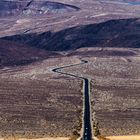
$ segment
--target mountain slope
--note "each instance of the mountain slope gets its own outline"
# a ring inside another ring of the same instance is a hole
[[[23,13],[26,14],[44,14],[48,13],[46,14],[50,13],[48,14],[55,13],[59,13],[70,12],[79,10],[79,8],[75,6],[65,4],[56,2],[44,1],[31,1],[24,9]]]
[[[36,61],[41,60],[45,58],[47,58],[54,53],[50,53],[44,50],[36,49],[37,48],[32,48],[26,45],[21,45],[21,44],[9,41],[0,40],[0,67],[5,66],[11,65],[9,66],[18,65],[22,65],[30,63]]]
[[[22,14],[23,15],[45,14],[60,13],[71,12],[79,10],[81,8],[79,8],[75,6],[61,3],[57,2],[43,1],[26,0],[20,1],[9,1],[1,0],[0,3],[0,17],[11,16],[17,16]]]
[[[60,51],[71,50],[80,48],[85,47],[111,47],[132,48],[139,48],[140,46],[140,39],[139,41],[140,35],[140,19],[121,19],[117,20],[112,20],[105,22],[97,24],[93,24],[81,26],[70,28],[57,32],[53,33],[49,32],[38,34],[30,34],[18,35],[5,37],[2,39],[7,40],[16,41],[25,44],[29,45],[34,47],[41,48],[52,51]]]

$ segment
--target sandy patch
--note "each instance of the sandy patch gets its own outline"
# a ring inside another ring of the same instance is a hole
[[[136,136],[132,136],[134,135],[130,136],[111,136],[106,138],[109,138],[109,140],[140,140],[140,135]]]
[[[70,140],[68,139],[70,138],[64,137],[53,137],[55,138],[51,137],[47,137],[45,138],[38,138],[34,139],[22,138],[18,138],[20,139],[16,138],[16,140]],[[11,140],[15,140],[14,138],[9,139],[11,138],[7,138],[7,140]],[[0,140],[6,140],[5,138],[0,138]]]

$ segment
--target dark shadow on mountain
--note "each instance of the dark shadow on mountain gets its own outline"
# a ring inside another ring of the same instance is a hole
[[[25,34],[10,36],[2,38],[2,39],[17,42],[23,43],[36,48],[40,48],[45,49],[51,51],[62,51],[73,50],[84,47],[107,47],[128,48],[140,48],[140,19],[136,18],[134,19],[126,19],[112,20],[105,22],[96,24],[84,25],[66,29],[55,33],[47,32],[39,34]]]

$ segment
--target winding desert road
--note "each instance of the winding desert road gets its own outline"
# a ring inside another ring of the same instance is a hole
[[[52,71],[57,73],[62,74],[69,76],[70,76],[83,80],[83,86],[84,102],[84,111],[83,126],[83,135],[81,139],[84,140],[93,140],[92,135],[91,119],[91,113],[90,98],[90,83],[89,79],[88,79],[84,77],[78,76],[71,73],[67,73],[62,71],[64,68],[68,68],[70,67],[84,65],[82,64],[88,63],[88,61],[82,60],[81,59],[81,63],[75,64],[73,64],[69,65],[56,68],[55,67]]]

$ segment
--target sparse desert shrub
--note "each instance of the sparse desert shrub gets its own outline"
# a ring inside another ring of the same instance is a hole
[[[80,135],[76,130],[72,132],[74,133],[73,134],[69,140],[77,140],[80,136]]]
[[[98,127],[98,122],[94,122],[93,124],[93,128],[94,136],[100,136],[101,135]]]

